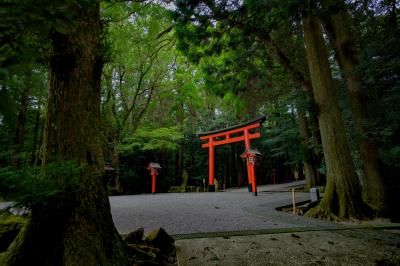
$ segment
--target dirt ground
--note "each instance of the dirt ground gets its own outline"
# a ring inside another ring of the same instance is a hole
[[[229,237],[207,238],[180,240],[176,241],[178,265],[227,265],[231,266],[258,265],[379,265],[400,265],[400,229],[353,229],[351,230],[302,232]]]

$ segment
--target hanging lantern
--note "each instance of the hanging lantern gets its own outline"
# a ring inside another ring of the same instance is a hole
[[[262,154],[257,150],[259,149],[253,148],[248,148],[241,156],[241,158],[246,158],[249,163],[253,165],[259,165],[261,157]]]

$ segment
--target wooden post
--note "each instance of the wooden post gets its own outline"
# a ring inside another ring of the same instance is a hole
[[[272,170],[272,178],[273,184],[276,184],[276,170],[274,167]]]
[[[152,193],[154,194],[156,191],[156,175],[155,171],[152,171]]]
[[[293,187],[292,192],[292,200],[293,210],[293,214],[296,214],[296,207],[295,194],[295,190]]]

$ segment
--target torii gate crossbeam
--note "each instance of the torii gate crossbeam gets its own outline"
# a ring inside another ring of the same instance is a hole
[[[250,132],[255,129],[260,127],[262,123],[266,120],[266,116],[261,116],[249,122],[233,126],[225,129],[201,133],[197,134],[201,140],[206,140],[209,142],[202,144],[203,148],[209,148],[209,192],[215,192],[214,181],[214,147],[216,146],[228,144],[241,141],[245,141],[245,148],[248,149],[250,148],[250,140],[261,137],[261,132]],[[256,179],[253,163],[252,165],[247,161],[248,184],[251,184],[252,188],[252,192],[257,196]]]

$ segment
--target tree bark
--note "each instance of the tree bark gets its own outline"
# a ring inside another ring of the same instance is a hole
[[[332,44],[335,51],[335,58],[338,63],[340,69],[343,77],[346,81],[347,87],[347,94],[351,109],[357,134],[360,136],[358,141],[359,143],[360,159],[362,160],[366,179],[363,188],[364,200],[375,209],[380,212],[384,211],[387,205],[386,191],[379,165],[379,154],[378,145],[370,138],[368,138],[369,125],[370,118],[367,110],[366,99],[362,82],[360,75],[356,70],[358,63],[357,54],[355,46],[355,42],[350,31],[351,24],[349,15],[344,2],[339,0],[322,1],[322,7],[325,13],[321,17]]]
[[[48,202],[34,206],[28,221],[6,254],[1,257],[0,265],[129,265],[127,250],[113,224],[105,184],[102,179],[103,171],[103,159],[100,141],[100,80],[103,63],[101,56],[101,25],[99,13],[100,7],[98,1],[89,1],[80,6],[71,3],[67,9],[74,17],[74,22],[67,34],[52,33],[53,53],[50,64],[50,86],[47,107],[44,140],[44,153],[43,164],[65,160],[73,160],[82,167],[77,188],[60,197],[53,198]],[[63,182],[63,177],[53,176],[61,183]]]
[[[222,186],[223,186],[227,187],[228,185],[228,178],[229,172],[228,165],[228,161],[224,161],[223,166],[223,182]]]
[[[184,167],[184,140],[181,140],[179,143],[178,154],[178,174],[181,175],[182,175]],[[180,130],[183,132],[184,126],[184,106],[182,102],[180,103],[179,104],[179,110],[177,116],[177,121],[179,125]]]
[[[315,166],[313,164],[312,156],[312,152],[308,147],[308,131],[306,117],[303,111],[299,109],[298,110],[298,115],[299,131],[301,139],[301,141],[304,151],[304,158],[302,162],[305,174],[306,180],[306,191],[307,191],[312,187],[318,185],[319,185],[317,173]]]
[[[319,108],[319,124],[324,154],[327,167],[327,184],[323,199],[319,205],[310,211],[310,216],[317,216],[329,218],[336,217],[340,219],[355,218],[360,218],[362,215],[362,202],[360,188],[353,164],[345,133],[345,129],[337,99],[336,89],[332,79],[327,50],[322,33],[320,23],[313,13],[315,10],[312,5],[313,1],[307,1],[303,19],[307,58],[316,102]]]
[[[35,115],[35,120],[33,132],[33,138],[31,155],[31,159],[30,164],[32,165],[36,165],[37,159],[37,153],[38,139],[40,124],[40,105]]]
[[[32,85],[31,74],[29,71],[28,73],[25,78],[26,78],[26,83],[23,90],[22,91],[20,97],[20,104],[18,110],[18,117],[15,137],[14,141],[15,163],[16,168],[19,169],[21,166],[21,150],[24,142],[25,126],[26,117],[27,109],[29,101],[29,92],[31,88]]]
[[[281,64],[291,77],[294,82],[300,86],[304,91],[312,94],[313,89],[310,81],[298,68],[297,70],[288,55],[277,46],[272,40],[268,32],[261,33],[261,37],[269,51],[271,55],[275,60]]]
[[[114,132],[113,141],[113,147],[112,152],[111,165],[115,170],[115,186],[116,190],[120,193],[123,193],[123,187],[121,181],[120,175],[119,160],[119,150],[120,138],[120,134],[119,130],[116,130],[116,132]]]
[[[235,152],[236,163],[237,175],[237,186],[240,187],[243,185],[244,173],[243,164],[243,160],[240,156],[240,155]]]
[[[288,73],[291,78],[303,91],[307,93],[307,97],[309,101],[313,104],[315,103],[313,88],[310,79],[308,75],[296,68],[292,62],[293,60],[281,49],[273,41],[268,32],[265,32],[260,35],[271,55]],[[317,154],[315,154],[313,150],[309,148],[308,141],[308,137],[306,121],[305,115],[303,121],[301,116],[299,119],[299,126],[300,136],[302,139],[302,143],[308,155],[308,160],[303,161],[303,165],[305,170],[306,180],[307,181],[306,188],[307,189],[315,185],[321,185],[322,181],[320,180],[319,175],[316,168],[316,161]]]

